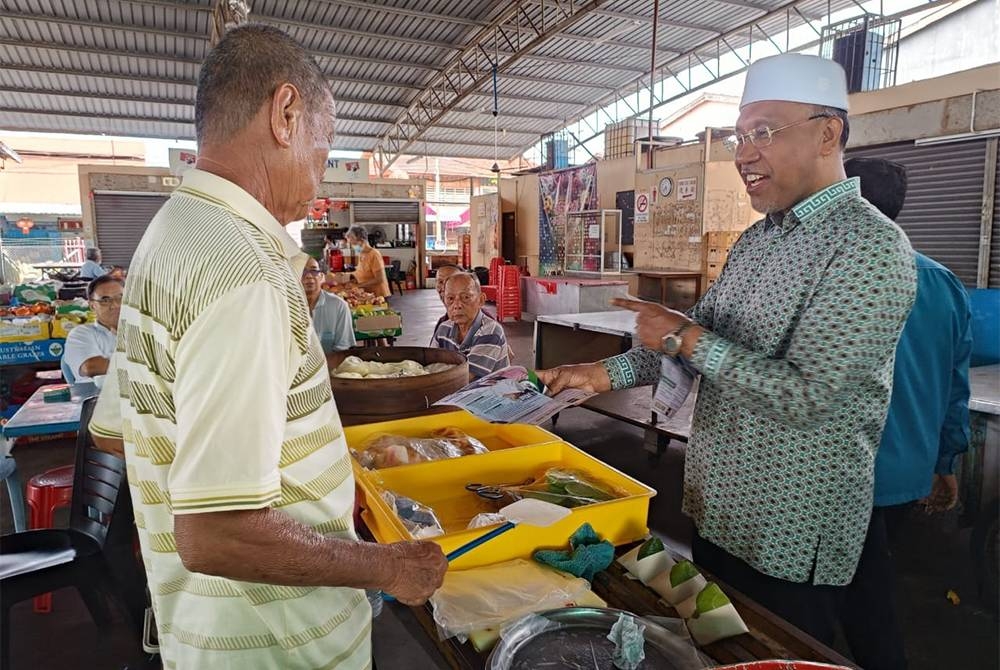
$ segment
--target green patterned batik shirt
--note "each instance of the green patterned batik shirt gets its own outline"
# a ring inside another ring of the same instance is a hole
[[[735,245],[718,280],[689,314],[709,331],[700,338],[691,362],[703,375],[686,458],[683,511],[693,518],[701,536],[766,574],[794,582],[844,586],[852,580],[864,541],[872,508],[873,465],[890,398],[895,346],[915,296],[916,280],[911,248],[904,233],[861,197],[857,178],[830,185],[785,213],[773,214],[750,227]],[[615,388],[656,383],[661,353],[638,347],[629,353],[603,361]]]

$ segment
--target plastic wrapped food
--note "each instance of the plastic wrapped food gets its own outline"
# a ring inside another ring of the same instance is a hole
[[[655,576],[648,582],[648,586],[661,595],[667,602],[676,607],[693,596],[697,595],[706,585],[706,580],[691,562],[685,560],[677,563],[668,571],[661,572]]]
[[[381,494],[383,499],[396,513],[411,536],[415,539],[425,539],[444,534],[444,530],[434,513],[433,509],[410,498],[400,495],[385,489]]]
[[[426,368],[416,361],[408,360],[393,362],[365,361],[355,356],[347,356],[331,373],[333,377],[342,378],[360,378],[373,379],[424,376],[433,372],[438,372],[454,366],[448,364],[436,363],[432,364]]]
[[[455,428],[446,427],[435,430],[426,438],[386,434],[380,434],[370,437],[364,444],[362,450],[353,452],[356,459],[366,469],[379,469],[422,462],[461,457],[466,455],[486,453],[487,449],[480,441]]]
[[[695,598],[696,603],[695,610],[687,621],[688,628],[693,638],[701,645],[709,644],[718,640],[748,632],[747,626],[728,598],[716,584],[708,583]]]
[[[600,482],[580,471],[564,468],[550,468],[532,483],[521,486],[512,486],[498,487],[516,500],[523,498],[534,498],[569,508],[608,501],[625,496],[623,493],[606,484]]]
[[[669,572],[675,563],[661,541],[657,537],[652,537],[617,560],[631,574],[647,585],[658,575],[664,572]]]
[[[447,572],[441,587],[431,598],[434,609],[434,616],[443,640],[455,636],[464,641],[470,633],[485,628],[498,626],[529,613],[573,605],[588,597],[591,592],[588,582],[523,559],[509,561],[473,569]]]

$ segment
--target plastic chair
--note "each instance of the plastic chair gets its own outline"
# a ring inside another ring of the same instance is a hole
[[[64,360],[60,360],[60,369],[62,373],[64,379],[66,383],[70,384],[74,384],[76,380],[75,376],[69,366]]]
[[[403,293],[403,277],[401,269],[401,260],[392,260],[385,269],[387,278],[391,291],[394,284],[402,296]]]
[[[141,634],[145,605],[145,578],[132,550],[132,538],[134,519],[131,501],[124,475],[126,463],[115,455],[98,450],[92,443],[87,429],[96,399],[88,399],[83,406],[76,450],[75,472],[69,528],[31,530],[0,537],[0,661],[0,667],[10,667],[10,609],[15,604],[40,594],[70,586],[78,590],[99,630],[106,630],[111,620],[107,601],[112,598],[126,615],[137,637]]]
[[[15,459],[9,455],[0,460],[0,477],[4,481],[9,495],[15,532],[21,532],[26,530],[25,503]]]
[[[75,466],[70,465],[49,470],[30,479],[25,493],[29,510],[29,529],[44,529],[54,527],[54,510],[69,506],[72,502]],[[51,613],[51,594],[47,593],[35,598],[33,608],[36,613]]]
[[[520,267],[514,266],[503,266],[499,271],[499,283],[496,301],[497,311],[497,320],[502,323],[507,317],[512,317],[520,322],[522,313],[521,308]]]
[[[481,287],[483,293],[486,297],[487,301],[493,302],[497,302],[498,293],[500,278],[500,269],[504,267],[506,261],[502,258],[498,257],[491,259],[489,267],[489,280],[488,284]]]

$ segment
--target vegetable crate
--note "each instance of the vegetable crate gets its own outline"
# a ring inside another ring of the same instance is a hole
[[[646,535],[649,503],[656,491],[564,442],[504,449],[488,453],[372,471],[356,469],[363,519],[378,541],[386,543],[412,539],[399,517],[380,495],[383,489],[407,497],[433,509],[446,533],[429,539],[437,543],[447,553],[483,534],[484,528],[467,529],[469,523],[477,514],[497,511],[498,505],[465,489],[467,484],[498,485],[518,484],[541,475],[550,468],[559,467],[580,471],[589,478],[615,489],[622,496],[612,500],[573,508],[565,519],[545,528],[521,525],[452,562],[454,568],[470,568],[518,558],[529,558],[538,549],[565,549],[570,535],[584,523],[590,523],[599,535],[616,545],[632,542]]]

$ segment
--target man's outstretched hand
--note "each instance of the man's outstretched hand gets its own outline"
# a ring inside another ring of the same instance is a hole
[[[587,364],[566,365],[546,370],[540,370],[536,371],[537,376],[547,388],[550,394],[554,395],[565,389],[576,389],[594,393],[606,392],[611,390],[611,382],[607,372],[603,365],[599,363],[591,363]]]

